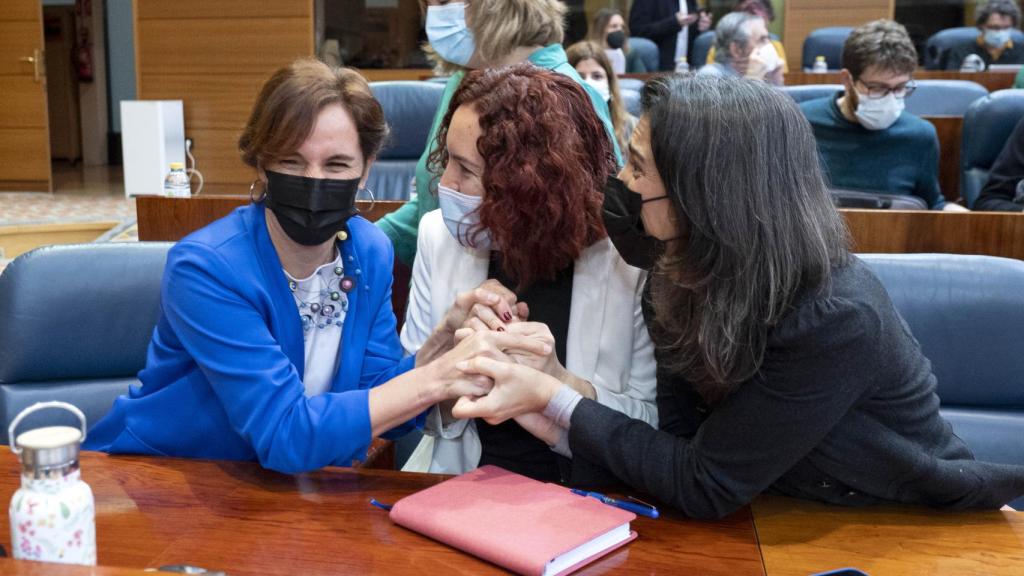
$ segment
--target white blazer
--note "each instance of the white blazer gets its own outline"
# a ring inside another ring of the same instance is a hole
[[[653,350],[641,309],[642,292],[646,273],[625,263],[606,237],[586,249],[575,263],[565,361],[567,370],[592,383],[600,403],[657,427],[657,411],[655,402],[656,370]],[[486,281],[489,267],[489,251],[470,249],[459,244],[446,229],[440,210],[434,210],[423,217],[419,226],[418,243],[405,322],[400,339],[407,353],[416,353],[455,302],[457,294],[471,290]],[[424,437],[403,470],[458,474],[478,467],[481,452],[480,440],[472,420],[465,420],[442,426],[439,410],[436,406],[428,415]]]

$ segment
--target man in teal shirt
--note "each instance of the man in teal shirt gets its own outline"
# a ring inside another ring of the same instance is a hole
[[[436,188],[439,175],[432,174],[427,167],[428,157],[435,147],[437,134],[452,97],[466,72],[460,71],[452,75],[447,84],[434,120],[424,153],[417,163],[415,175],[415,196],[397,211],[378,220],[377,224],[393,242],[397,257],[406,264],[412,266],[416,252],[418,225],[423,215],[437,208]],[[616,142],[607,104],[595,90],[586,84],[571,65],[561,44],[555,43],[539,49],[530,54],[527,60],[537,66],[569,76],[584,88],[592,100],[595,110],[604,124],[615,149],[616,158],[621,166],[621,153]]]

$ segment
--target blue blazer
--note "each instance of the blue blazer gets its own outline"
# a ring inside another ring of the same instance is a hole
[[[263,204],[254,204],[242,208],[181,240],[169,253],[162,283],[161,315],[148,350],[147,366],[138,374],[142,384],[116,400],[111,412],[91,429],[84,448],[115,453],[132,453],[228,460],[257,460],[265,467],[288,473],[312,470],[328,465],[349,466],[353,459],[363,459],[372,438],[367,391],[414,367],[415,357],[404,358],[391,305],[393,247],[380,229],[359,216],[349,220],[350,239],[339,244],[348,275],[356,279],[356,287],[348,294],[349,308],[344,322],[339,365],[330,392],[309,398],[303,396],[304,346],[300,316],[267,229]],[[414,420],[391,433],[402,434],[416,424]]]

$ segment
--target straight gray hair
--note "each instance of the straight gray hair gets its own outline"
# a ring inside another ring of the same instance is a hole
[[[715,61],[721,64],[728,64],[731,60],[731,54],[730,47],[733,42],[745,48],[751,37],[750,28],[748,23],[754,20],[760,20],[762,17],[744,12],[731,12],[720,20],[715,29]]]
[[[770,330],[789,312],[800,295],[827,288],[833,268],[847,263],[849,239],[845,224],[832,202],[820,170],[815,139],[807,120],[790,97],[762,82],[734,78],[672,75],[651,79],[644,88],[642,104],[651,140],[652,156],[678,219],[681,239],[669,243],[651,278],[651,303],[655,318],[651,334],[659,345],[659,367],[686,379],[710,402],[717,403],[760,371]]]

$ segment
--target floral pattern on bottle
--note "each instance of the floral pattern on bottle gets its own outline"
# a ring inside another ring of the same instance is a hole
[[[14,558],[73,564],[96,565],[95,512],[92,490],[80,477],[80,471],[76,470],[59,479],[36,479],[22,475],[22,486],[12,498],[9,511],[10,517]]]

